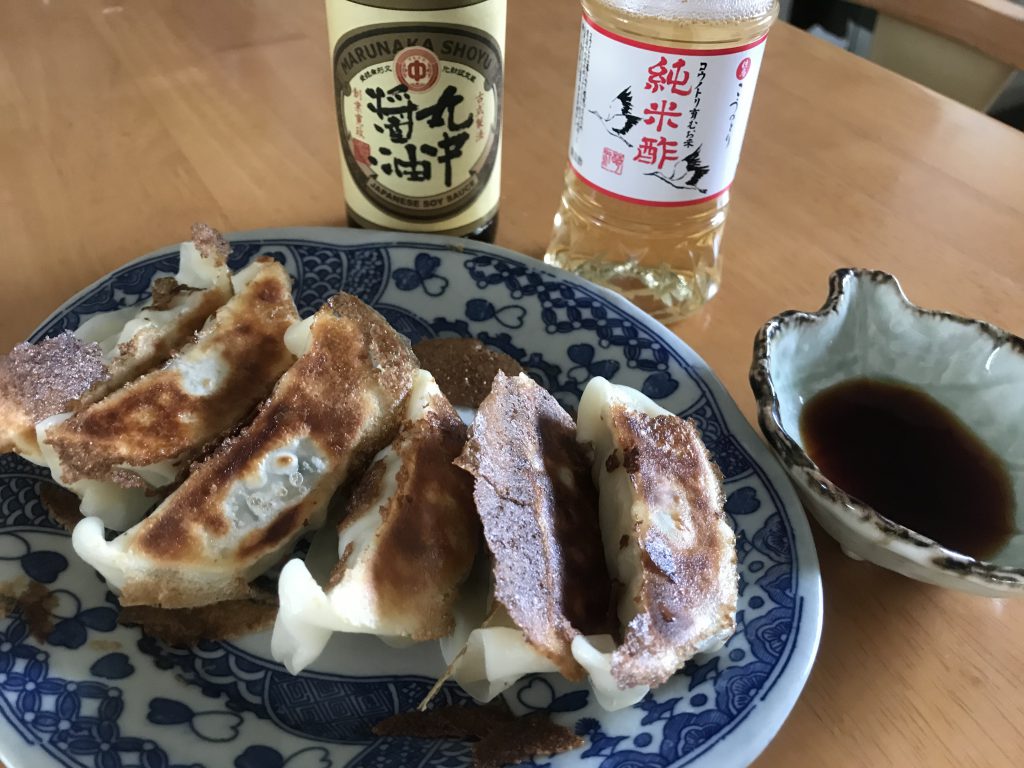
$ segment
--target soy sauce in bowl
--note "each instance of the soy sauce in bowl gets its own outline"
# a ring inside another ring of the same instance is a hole
[[[829,480],[888,519],[936,541],[944,547],[982,560],[1000,550],[1014,533],[1015,500],[1011,478],[1001,459],[954,414],[925,392],[905,384],[862,378],[848,380],[822,390],[807,401],[800,414],[800,429],[805,451]]]

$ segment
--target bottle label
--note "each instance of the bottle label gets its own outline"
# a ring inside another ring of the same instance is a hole
[[[346,21],[356,17],[375,22],[350,28],[338,37],[333,54],[336,101],[347,202],[352,212],[369,224],[431,231],[471,225],[495,209],[498,203],[502,70],[502,46],[492,34],[474,25],[425,21],[424,17],[438,18],[442,12],[368,10],[346,2]],[[503,15],[499,33],[503,37]]]
[[[572,129],[569,154],[571,166],[583,182],[613,197],[635,203],[656,206],[680,206],[708,201],[726,192],[734,178],[764,48],[766,35],[744,46],[723,49],[695,50],[640,43],[603,29],[584,14],[582,26]]]

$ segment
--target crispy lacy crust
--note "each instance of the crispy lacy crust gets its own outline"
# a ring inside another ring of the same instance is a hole
[[[480,740],[474,747],[474,768],[499,768],[518,764],[533,757],[550,756],[570,751],[583,746],[584,740],[567,728],[551,721],[548,713],[532,713],[503,726],[495,729]]]
[[[712,637],[734,630],[737,592],[735,539],[724,517],[725,497],[719,473],[692,422],[673,416],[651,416],[621,405],[612,406],[611,428],[622,451],[621,461],[644,508],[648,511],[648,519],[638,523],[637,541],[643,572],[637,600],[638,614],[625,629],[623,642],[612,655],[612,672],[621,687],[661,684]],[[651,522],[650,511],[671,509],[677,528],[667,533]],[[609,459],[606,471],[613,471],[618,462]]]
[[[481,405],[465,450],[456,463],[476,477],[474,496],[488,545],[494,557],[495,599],[501,603],[529,643],[558,666],[565,678],[578,681],[585,673],[571,656],[571,640],[578,634],[613,633],[610,581],[604,559],[597,514],[596,493],[591,481],[589,461],[575,440],[575,425],[554,398],[525,375],[510,378],[498,372],[490,394]]]
[[[202,222],[195,222],[191,228],[192,242],[203,256],[218,266],[226,264],[231,252],[230,245],[219,231]]]
[[[64,332],[56,336],[45,339],[36,344],[23,343],[16,346],[8,355],[0,357],[0,453],[15,450],[19,445],[35,443],[34,423],[66,411],[95,387],[107,379],[109,374],[103,361],[100,346],[95,343],[86,344],[69,332]]]
[[[440,389],[452,404],[476,408],[480,405],[490,391],[492,381],[499,371],[511,377],[524,372],[523,368],[509,355],[487,347],[477,339],[429,339],[418,342],[413,349],[422,367],[433,375]]]
[[[73,531],[78,522],[83,519],[80,509],[80,501],[77,495],[53,483],[41,483],[39,492],[41,504],[51,517],[69,532]]]
[[[327,501],[339,484],[361,472],[374,454],[395,437],[402,403],[409,390],[417,363],[406,341],[377,313],[352,295],[339,294],[324,304],[312,326],[312,346],[282,377],[251,423],[222,443],[203,463],[195,465],[189,478],[153,513],[132,531],[128,548],[153,566],[126,581],[121,594],[122,605],[141,604],[185,608],[237,597],[246,592],[246,571],[289,545]],[[237,541],[224,503],[236,479],[251,474],[265,454],[305,435],[315,440],[328,454],[332,471],[311,494]],[[190,581],[190,568],[213,560],[216,568],[227,566],[241,575],[230,584],[203,592],[201,581]]]
[[[434,395],[425,417],[403,424],[392,446],[401,464],[395,480],[395,490],[385,505],[379,506],[382,461],[372,467],[353,494],[349,509],[339,526],[339,533],[367,515],[379,513],[383,518],[369,566],[370,583],[366,586],[373,594],[376,608],[384,624],[409,625],[409,617],[420,617],[419,626],[409,626],[408,636],[417,641],[436,639],[450,633],[454,625],[452,610],[459,586],[472,568],[479,537],[479,521],[474,509],[471,476],[452,464],[464,447],[467,430],[450,404],[441,395]],[[339,562],[330,576],[329,587],[344,579],[349,564],[346,559]]]
[[[211,641],[229,640],[268,629],[272,626],[277,614],[276,594],[259,594],[252,597],[225,601],[195,608],[167,609],[151,606],[130,606],[122,608],[118,618],[119,623],[130,626],[139,625],[144,633],[174,647],[191,647],[204,640]]]
[[[166,366],[143,376],[49,430],[46,437],[60,459],[64,483],[71,483],[84,478],[109,480],[128,487],[138,486],[141,481],[136,474],[118,469],[119,464],[142,467],[166,460],[182,461],[192,458],[207,442],[225,433],[252,411],[294,359],[283,342],[284,331],[299,318],[290,293],[290,277],[276,261],[265,258],[259,273],[243,290],[220,309],[196,342],[205,356],[218,358],[228,373],[216,390],[203,396],[191,393],[174,366]]]
[[[46,642],[53,629],[53,613],[58,603],[58,597],[43,584],[35,580],[22,580],[0,585],[0,615],[6,616],[16,609],[20,610],[22,617],[32,636],[40,642]]]
[[[385,737],[408,737],[434,739],[474,740],[474,767],[479,768],[500,768],[521,763],[529,758],[559,754],[582,746],[585,741],[567,728],[551,721],[548,713],[533,713],[518,719],[510,712],[501,698],[484,706],[444,706],[421,712],[416,711],[397,714],[375,725],[373,731],[374,735]]]
[[[396,714],[376,724],[372,729],[375,735],[383,737],[409,737],[433,739],[479,739],[485,737],[497,729],[512,723],[516,719],[501,697],[481,706],[440,706],[424,711],[413,711]]]

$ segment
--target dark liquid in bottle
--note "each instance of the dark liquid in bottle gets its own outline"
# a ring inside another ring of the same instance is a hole
[[[1001,459],[949,410],[921,390],[906,385],[868,379],[855,379],[824,389],[803,406],[799,428],[808,455],[833,483],[889,519],[934,540],[948,548],[978,558],[986,558],[1000,549],[1014,532],[1015,498],[1011,479]]]

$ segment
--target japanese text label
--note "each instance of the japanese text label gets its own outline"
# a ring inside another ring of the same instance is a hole
[[[611,196],[641,204],[666,206],[694,204],[712,199],[726,191],[734,179],[766,37],[740,47],[712,50],[693,50],[643,44],[604,30],[585,15],[582,26],[576,94],[569,155],[572,168],[584,182]]]
[[[350,209],[365,220],[387,224],[397,220],[423,223],[425,229],[478,218],[496,206],[502,52],[499,43],[484,31],[458,25],[423,22],[415,24],[395,23],[356,28],[340,38],[334,52],[335,80],[347,199]]]

